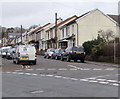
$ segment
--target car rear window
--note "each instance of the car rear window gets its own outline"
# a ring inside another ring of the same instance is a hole
[[[75,47],[71,50],[76,51],[84,51],[84,48],[80,47],[82,48]]]

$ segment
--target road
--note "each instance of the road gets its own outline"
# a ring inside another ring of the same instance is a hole
[[[26,64],[22,65],[13,64],[11,60],[3,59],[2,62],[2,96],[5,97],[118,97],[118,87],[120,83],[118,79],[119,72],[118,74],[118,72],[119,68],[108,66],[110,65],[106,66],[100,64],[98,65],[93,63],[87,62],[83,63],[79,62],[69,62],[57,60],[49,59],[45,59],[41,56],[38,56],[37,65]]]

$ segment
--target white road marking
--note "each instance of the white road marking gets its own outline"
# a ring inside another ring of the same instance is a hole
[[[71,79],[68,77],[61,77],[64,79]]]
[[[116,80],[106,80],[109,82],[119,82]]]
[[[51,77],[54,75],[47,75],[45,76]]]
[[[76,78],[69,78],[72,80],[79,80]]]
[[[80,81],[89,81],[86,79],[80,79]]]
[[[107,68],[104,70],[115,70],[115,68]]]
[[[14,70],[17,72],[23,71],[21,70]]]
[[[35,70],[33,69],[25,69],[29,71]]]
[[[60,68],[57,70],[68,70],[65,68]]]
[[[62,78],[62,76],[53,76],[57,78]]]
[[[12,73],[10,72],[5,72],[8,73]]]
[[[78,69],[70,68],[72,69],[68,69],[74,71]]]
[[[37,68],[39,69],[35,69],[38,70],[46,70],[43,68]]]
[[[104,84],[108,84],[110,82],[99,82],[97,83]]]
[[[97,78],[85,78],[88,79],[93,80]]]
[[[41,74],[40,76],[47,76],[42,74]]]
[[[12,72],[13,74],[17,74],[17,72]]]
[[[31,74],[35,76],[39,74]]]
[[[21,74],[21,75],[25,73],[20,72],[22,73],[17,73],[20,74]]]
[[[56,68],[49,68],[46,70],[56,70]]]
[[[27,75],[31,75],[31,73],[24,73]]]
[[[45,91],[42,90],[38,91],[34,91],[30,93],[35,93],[33,94],[38,93],[43,93]]]
[[[116,83],[115,83],[111,85],[118,86],[120,85]]]
[[[101,81],[105,81],[107,79],[97,79],[95,80]]]
[[[100,68],[95,68],[92,70],[103,70]]]

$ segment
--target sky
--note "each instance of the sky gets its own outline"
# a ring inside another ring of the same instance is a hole
[[[118,13],[118,1],[120,0],[29,0],[29,2],[24,0],[25,1],[21,0],[19,2],[15,0],[1,0],[0,3],[0,25],[6,27],[20,27],[21,25],[25,28],[29,28],[32,25],[40,25],[42,26],[48,23],[54,23],[55,19],[55,13],[59,14],[58,15],[58,18],[62,18],[64,20],[74,15],[80,16],[81,15],[89,11],[97,8],[103,12],[103,13],[108,14],[117,15]]]

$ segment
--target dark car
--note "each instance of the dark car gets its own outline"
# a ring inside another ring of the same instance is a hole
[[[64,52],[66,51],[60,48],[59,49],[55,49],[55,50],[51,57],[52,59],[56,59],[56,60],[60,59],[63,52]]]
[[[81,45],[81,47],[68,47],[65,51],[61,56],[61,61],[64,61],[64,59],[67,59],[68,63],[70,60],[74,60],[76,63],[78,59],[79,60],[83,63],[85,59],[85,54],[84,49]]]

